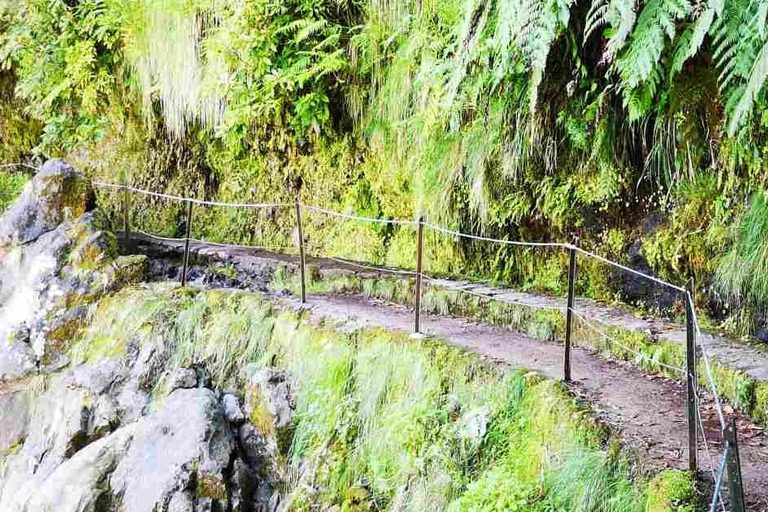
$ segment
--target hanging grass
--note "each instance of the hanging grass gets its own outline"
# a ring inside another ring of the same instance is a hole
[[[693,502],[693,495],[681,495],[687,475],[669,476],[648,485],[642,473],[631,478],[630,460],[622,456],[610,433],[558,383],[527,372],[509,372],[458,349],[433,341],[418,341],[381,329],[345,333],[307,323],[303,315],[290,312],[277,313],[261,296],[245,292],[173,290],[156,285],[123,291],[105,301],[71,353],[88,355],[88,362],[125,355],[119,350],[104,350],[103,335],[144,345],[164,336],[171,348],[169,376],[178,366],[206,365],[215,384],[232,389],[245,386],[243,368],[269,364],[289,376],[296,405],[288,436],[280,445],[291,474],[286,491],[287,511],[339,507],[343,510],[442,511],[529,511],[638,512],[657,509],[663,502],[683,507]],[[155,383],[154,400],[161,400],[167,391],[164,378]]]

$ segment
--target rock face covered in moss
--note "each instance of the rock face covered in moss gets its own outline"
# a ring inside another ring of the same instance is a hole
[[[144,279],[147,268],[146,257],[118,257],[115,236],[107,231],[95,207],[95,196],[87,178],[60,161],[48,162],[0,220],[0,512],[178,512],[275,510],[279,500],[275,489],[284,477],[280,461],[274,459],[277,443],[272,434],[255,428],[242,408],[250,415],[249,402],[234,392],[225,393],[212,389],[210,376],[201,368],[172,364],[173,341],[165,336],[128,339],[116,357],[82,357],[74,350],[86,324],[99,312],[99,303],[124,285]],[[106,345],[117,346],[122,340],[107,337]],[[270,425],[284,419],[269,420],[269,411],[261,420]],[[165,383],[160,400],[155,394],[159,383]]]
[[[140,276],[145,263],[141,258],[118,258],[114,236],[104,230],[97,214],[93,211],[95,196],[90,183],[85,177],[61,161],[49,161],[26,187],[17,201],[0,219],[0,345],[0,380],[15,379],[46,368],[67,364],[61,355],[71,331],[87,312],[87,304],[126,281]]]

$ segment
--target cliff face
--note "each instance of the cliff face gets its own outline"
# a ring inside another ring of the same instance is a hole
[[[105,350],[120,356],[104,358],[90,357],[72,349],[77,334],[98,311],[97,304],[107,294],[144,277],[147,261],[142,257],[118,257],[114,235],[104,231],[95,207],[95,196],[86,178],[61,162],[51,161],[39,172],[0,221],[0,510],[8,512],[158,511],[267,510],[276,507],[273,489],[280,479],[279,462],[270,463],[276,453],[276,443],[244,420],[252,405],[234,395],[212,390],[211,379],[202,369],[177,367],[170,373],[170,345],[167,338],[154,337],[149,344],[129,339],[120,352],[115,349],[123,340],[105,337]],[[283,385],[268,399],[277,404],[289,403],[289,389]],[[165,378],[167,393],[161,403],[152,400],[152,390]],[[269,379],[255,372],[256,385],[266,397],[272,388]],[[291,412],[285,405],[278,409]]]

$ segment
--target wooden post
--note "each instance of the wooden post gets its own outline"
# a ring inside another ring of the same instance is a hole
[[[420,307],[422,291],[423,237],[424,219],[423,215],[418,218],[417,247],[417,260],[416,271],[415,294],[415,320],[414,331],[417,335],[420,333]]]
[[[695,474],[698,468],[697,460],[698,440],[697,434],[698,412],[695,393],[697,385],[696,368],[696,335],[693,316],[693,308],[694,286],[693,278],[690,278],[687,284],[686,289],[691,298],[685,297],[686,307],[686,372],[687,394],[688,435],[689,441],[689,470]]]
[[[576,266],[576,248],[571,246],[569,249],[568,295],[567,300],[566,330],[564,364],[564,378],[565,382],[571,382],[571,350],[573,322],[573,313],[575,294]]]
[[[130,226],[130,197],[129,192],[127,188],[127,180],[124,175],[123,180],[123,229],[126,248],[130,246],[131,237]]]
[[[305,258],[304,241],[301,216],[301,205],[297,196],[295,204],[298,238],[297,244],[298,244],[300,260],[300,270],[301,292],[301,302],[306,304],[306,265]]]
[[[186,229],[185,246],[183,258],[183,265],[181,279],[181,286],[184,287],[187,285],[187,276],[189,261],[189,249],[191,233],[192,213],[193,204],[190,200],[188,203]]]
[[[746,512],[744,497],[738,445],[737,432],[735,419],[731,419],[724,432],[724,435],[729,447],[727,458],[728,477],[730,501],[733,512]]]

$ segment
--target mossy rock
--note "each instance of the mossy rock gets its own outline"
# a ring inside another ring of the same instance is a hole
[[[95,206],[95,195],[90,182],[83,174],[77,172],[65,163],[58,160],[51,160],[45,164],[31,182],[27,184],[18,200],[9,208],[0,221],[0,246],[12,244],[24,244],[34,241],[42,235],[56,228],[63,222],[79,218]]]
[[[696,510],[696,497],[693,479],[688,472],[676,470],[669,470],[659,473],[648,485],[647,498],[645,512],[692,512]]]

